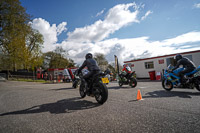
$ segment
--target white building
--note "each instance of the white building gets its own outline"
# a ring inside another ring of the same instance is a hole
[[[135,60],[127,61],[123,62],[131,67],[132,71],[135,71],[137,76],[137,78],[150,78],[149,73],[155,71],[156,73],[158,72],[162,72],[164,68],[165,70],[169,64],[170,64],[174,65],[175,63],[174,56],[177,54],[169,54],[171,55],[167,55],[161,56],[148,58]],[[200,65],[200,50],[196,50],[198,51],[193,51],[181,53],[177,53],[180,54],[184,57],[186,57],[193,61],[195,63],[196,67]]]

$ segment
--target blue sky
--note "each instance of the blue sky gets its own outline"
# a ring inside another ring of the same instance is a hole
[[[196,50],[200,50],[200,0],[122,0],[61,0],[57,1],[53,0],[19,0],[26,9],[28,14],[32,15],[33,22],[31,22],[32,27],[38,30],[43,34],[45,42],[44,45],[43,52],[54,50],[56,46],[61,46],[69,52],[68,57],[72,58],[78,64],[82,62],[84,56],[87,52],[96,53],[103,53],[109,62],[114,61],[114,54],[116,54],[121,62],[139,58],[144,58],[175,53]]]

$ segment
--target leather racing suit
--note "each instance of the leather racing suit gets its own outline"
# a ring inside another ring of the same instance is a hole
[[[85,60],[82,65],[78,70],[79,73],[84,67],[87,67],[89,71],[86,75],[83,76],[84,79],[87,79],[91,77],[91,76],[100,72],[100,69],[97,64],[96,60],[93,59],[93,58],[89,58]]]
[[[196,67],[194,63],[189,59],[185,57],[181,58],[183,59],[178,60],[177,64],[172,70],[172,71],[176,69],[181,65],[184,67],[182,68],[185,68],[183,71],[179,72],[178,77],[179,75],[180,79],[181,83],[183,83],[184,74],[187,73],[192,72],[195,68],[196,70]]]

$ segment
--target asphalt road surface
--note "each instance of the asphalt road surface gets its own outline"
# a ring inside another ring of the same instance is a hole
[[[112,133],[119,132],[142,133],[148,132],[157,133],[162,132],[173,133],[187,133],[200,132],[200,92],[194,89],[193,90],[187,89],[173,89],[170,93],[162,89],[161,82],[138,82],[137,88],[131,88],[127,86],[119,87],[117,83],[111,83],[107,85],[109,94],[107,102],[100,106],[93,97],[88,97],[81,99],[79,94],[79,90],[71,87],[71,83],[50,84],[23,82],[8,81],[6,82],[0,82],[0,133],[69,133],[88,133],[92,132],[97,133]],[[143,98],[140,102],[136,100],[138,88],[140,90]]]

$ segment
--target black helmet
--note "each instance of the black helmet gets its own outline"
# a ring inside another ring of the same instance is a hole
[[[86,59],[93,58],[93,55],[91,53],[88,53],[88,55],[87,53],[85,57]]]
[[[177,61],[180,61],[178,60],[182,59],[182,55],[178,54],[173,58]]]

